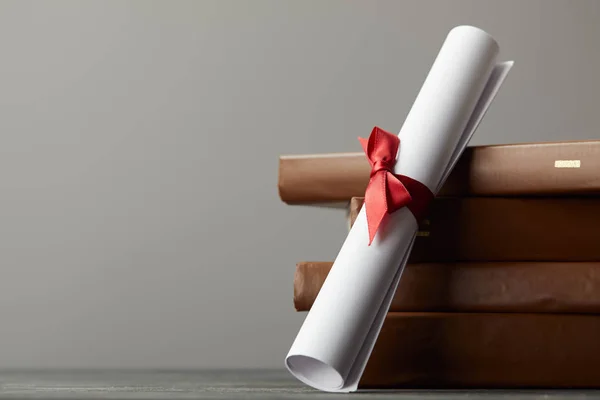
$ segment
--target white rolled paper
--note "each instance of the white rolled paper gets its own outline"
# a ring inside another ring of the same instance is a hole
[[[406,207],[386,216],[370,247],[365,210],[363,206],[345,241],[285,360],[287,369],[299,380],[317,389],[330,392],[355,392],[379,333],[410,252],[418,227],[416,219]],[[394,173],[405,175],[424,183],[435,195],[465,148],[512,66],[512,62],[497,63],[499,48],[495,40],[487,33],[475,27],[459,26],[450,31],[399,133],[400,144]]]

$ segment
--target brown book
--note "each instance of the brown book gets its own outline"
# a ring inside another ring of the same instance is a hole
[[[600,316],[588,315],[474,313],[470,314],[452,313],[388,313],[384,324],[358,388],[596,388],[600,387]]]
[[[413,249],[409,258],[409,263],[426,262],[488,261],[600,261],[600,197],[576,198],[569,197],[555,198],[496,198],[492,197],[454,198],[440,197],[433,201],[426,219],[422,221]],[[352,201],[350,215],[355,217],[362,204],[362,199],[357,198]]]
[[[579,194],[580,195],[600,195],[600,140],[580,141],[512,144],[468,147],[438,195],[443,196],[506,196]],[[332,153],[311,155],[286,155],[279,158],[278,186],[280,198],[288,204],[306,204],[348,201],[351,197],[363,196],[369,179],[370,167],[364,153]]]
[[[596,262],[533,262],[427,263],[407,264],[390,307],[391,312],[493,312],[532,313],[600,313],[600,261]],[[332,262],[302,262],[297,264],[294,280],[294,306],[297,311],[308,311],[312,306],[332,266]]]

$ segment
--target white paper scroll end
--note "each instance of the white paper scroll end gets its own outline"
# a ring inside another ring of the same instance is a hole
[[[374,321],[361,349],[358,354],[353,366],[346,380],[344,388],[339,391],[355,392],[358,388],[358,384],[366,366],[371,353],[375,345],[378,335],[381,330],[395,293],[397,289],[403,272],[414,244],[415,235],[404,258],[401,262],[397,273],[394,278],[381,306],[378,311]]]
[[[381,329],[400,280],[401,275],[410,254],[416,234],[416,229],[409,239],[409,247],[403,253],[402,260],[393,267],[395,271],[392,279],[387,282],[382,282],[381,292],[386,294],[374,309],[374,319],[369,323],[367,336],[360,343],[356,343],[356,348],[359,348],[356,358],[352,361],[351,366],[345,378],[329,363],[314,356],[314,342],[307,342],[302,340],[296,341],[295,345],[287,356],[285,362],[286,367],[291,374],[302,382],[318,390],[335,393],[345,393],[357,391],[360,380]],[[366,222],[366,211],[363,206],[353,226],[355,230],[350,234],[349,243],[350,245],[357,236],[368,240],[368,230]],[[381,236],[376,236],[370,251],[376,251],[377,247],[389,247],[392,243],[380,238],[385,237],[385,233]],[[416,227],[416,222],[410,213],[405,208],[393,214],[393,219],[404,219],[408,216],[413,219]],[[343,326],[335,325],[328,328],[342,330]],[[393,224],[384,225],[381,230],[389,229]],[[322,299],[328,302],[335,299],[329,297]]]
[[[359,382],[374,346],[379,333],[381,329],[399,283],[403,271],[414,242],[414,237],[410,247],[395,276],[382,304],[379,309],[369,332],[361,348],[345,382],[340,375],[329,367],[323,362],[300,355],[291,355],[290,353],[286,359],[286,366],[289,372],[302,382],[317,389],[324,391],[338,393],[345,393],[357,391]],[[307,379],[302,372],[309,372],[312,379]]]
[[[324,362],[312,357],[305,356],[300,354],[289,354],[286,359],[286,367],[291,374],[299,380],[307,385],[319,390],[331,392],[347,392],[356,391],[357,387],[346,389],[344,387],[344,380],[339,374]],[[304,372],[310,374],[305,376]]]

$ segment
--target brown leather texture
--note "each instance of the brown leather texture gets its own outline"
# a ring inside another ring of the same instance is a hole
[[[354,196],[363,196],[369,179],[370,166],[364,153],[347,153],[328,156],[283,156],[279,157],[278,189],[281,200],[289,204],[335,203],[347,201]]]
[[[484,262],[462,263],[427,263],[407,264],[390,307],[391,312],[498,312],[521,313],[600,313],[600,261],[596,262]],[[332,262],[301,262],[296,265],[294,284],[294,306],[297,311],[308,311],[312,306],[332,266]]]
[[[568,197],[548,198],[504,198],[484,197],[462,198],[440,197],[433,201],[427,218],[421,223],[419,232],[409,259],[409,263],[424,262],[492,261],[600,261],[600,198],[593,197],[583,198]],[[358,199],[350,203],[352,207],[360,207],[363,203]],[[349,215],[356,215],[356,210]]]
[[[600,387],[600,317],[591,315],[462,313],[389,313],[359,385],[360,388],[594,388]]]
[[[600,140],[513,144],[468,147],[463,154],[438,195],[445,196],[514,196],[537,195],[600,195]],[[364,196],[370,173],[370,167],[364,153],[332,153],[324,154],[295,156],[291,155],[280,156],[279,163],[278,188],[281,200],[289,204],[308,204],[346,201],[352,197]],[[568,168],[555,168],[556,160],[562,166],[572,166]],[[571,168],[577,164],[563,161],[579,161],[579,168]]]
[[[296,264],[293,286],[293,301],[296,311],[306,311],[311,308],[331,268],[332,263],[322,262],[301,262]]]

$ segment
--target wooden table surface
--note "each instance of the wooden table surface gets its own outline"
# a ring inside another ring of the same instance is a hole
[[[0,398],[5,399],[284,399],[384,399],[382,398],[435,400],[442,399],[543,399],[547,400],[600,398],[600,391],[553,391],[549,390],[521,391],[483,391],[450,391],[440,390],[434,391],[414,390],[367,392],[335,395],[318,392],[299,383],[283,370],[164,371],[110,370],[82,370],[70,371],[0,371]]]

